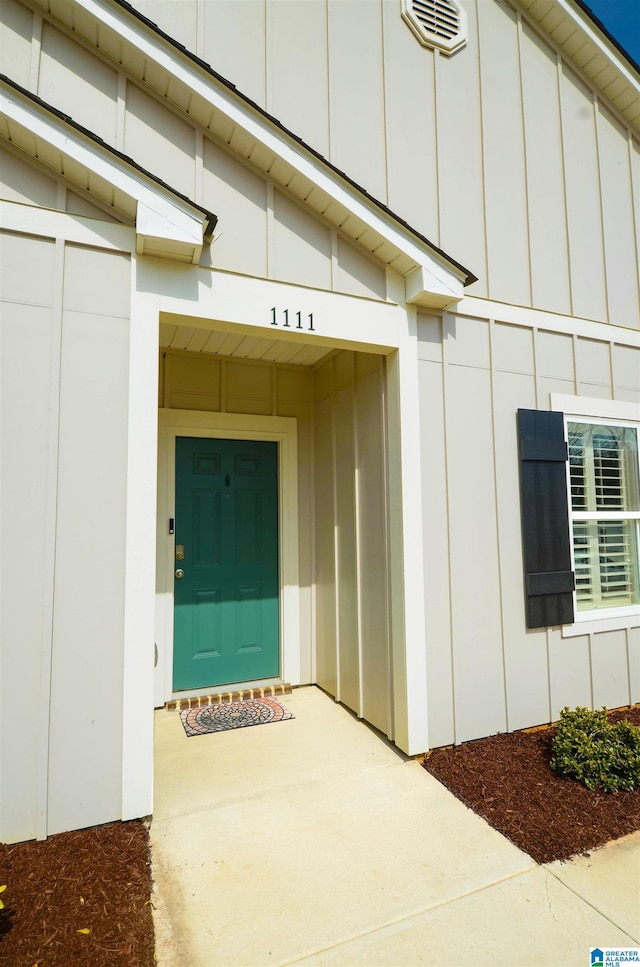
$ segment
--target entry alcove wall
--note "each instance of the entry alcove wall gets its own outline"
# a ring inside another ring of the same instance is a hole
[[[391,734],[390,672],[386,543],[387,538],[384,399],[385,381],[384,356],[347,351],[332,352],[314,367],[162,348],[160,355],[159,406],[171,409],[295,417],[298,430],[298,502],[301,683],[315,683],[387,734]]]

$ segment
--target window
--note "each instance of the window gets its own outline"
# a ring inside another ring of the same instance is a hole
[[[637,626],[640,618],[640,408],[639,404],[551,393],[551,410],[517,410],[517,431],[519,451],[524,578],[525,619],[527,629],[561,626],[563,638]]]
[[[638,430],[635,426],[567,418],[569,461],[570,515],[572,532],[572,555],[575,578],[576,618],[605,617],[608,613],[623,614],[622,608],[632,612],[640,602],[640,577],[638,551],[640,520],[640,474],[638,458]]]

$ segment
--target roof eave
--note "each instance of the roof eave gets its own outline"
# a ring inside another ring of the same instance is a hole
[[[106,182],[124,198],[128,198],[135,209],[136,251],[141,254],[198,264],[204,246],[210,239],[217,220],[214,214],[195,204],[139,165],[132,159],[103,142],[100,138],[4,75],[0,75],[0,114],[6,126],[5,140],[14,141],[21,150],[29,152],[42,163],[43,152],[38,146],[47,145],[46,155],[52,167],[54,158],[61,158],[58,173],[81,170],[86,173],[88,184],[92,176]],[[19,138],[20,130],[29,131],[33,138]]]

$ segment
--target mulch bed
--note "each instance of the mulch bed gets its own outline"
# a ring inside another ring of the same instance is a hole
[[[600,791],[592,792],[577,781],[555,775],[548,766],[554,728],[497,735],[464,743],[458,746],[436,749],[425,759],[424,767],[470,808],[539,863],[568,859],[573,855],[587,852],[608,842],[640,829],[640,788],[630,792],[607,793]],[[609,718],[613,723],[624,719],[640,726],[640,705],[610,713]]]
[[[0,911],[0,967],[154,967],[154,946],[148,828],[142,820],[107,825],[53,836],[45,841],[0,846],[0,885],[8,885],[2,896],[6,908]],[[592,792],[574,780],[557,777],[548,766],[553,728],[499,735],[433,751],[423,766],[465,803],[539,863],[565,859],[640,829],[640,791],[614,793]],[[625,718],[640,726],[640,706],[610,714],[613,722]]]
[[[43,842],[29,842],[12,845],[0,845],[0,884],[7,887],[1,897],[6,907],[0,911],[0,965],[6,967],[154,967],[154,938],[151,907],[151,881],[148,828],[142,821],[114,823],[53,836]]]

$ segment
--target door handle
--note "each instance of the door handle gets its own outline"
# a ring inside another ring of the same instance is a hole
[[[184,570],[179,568],[180,569],[176,569],[175,574],[176,579],[182,579],[184,576]]]

